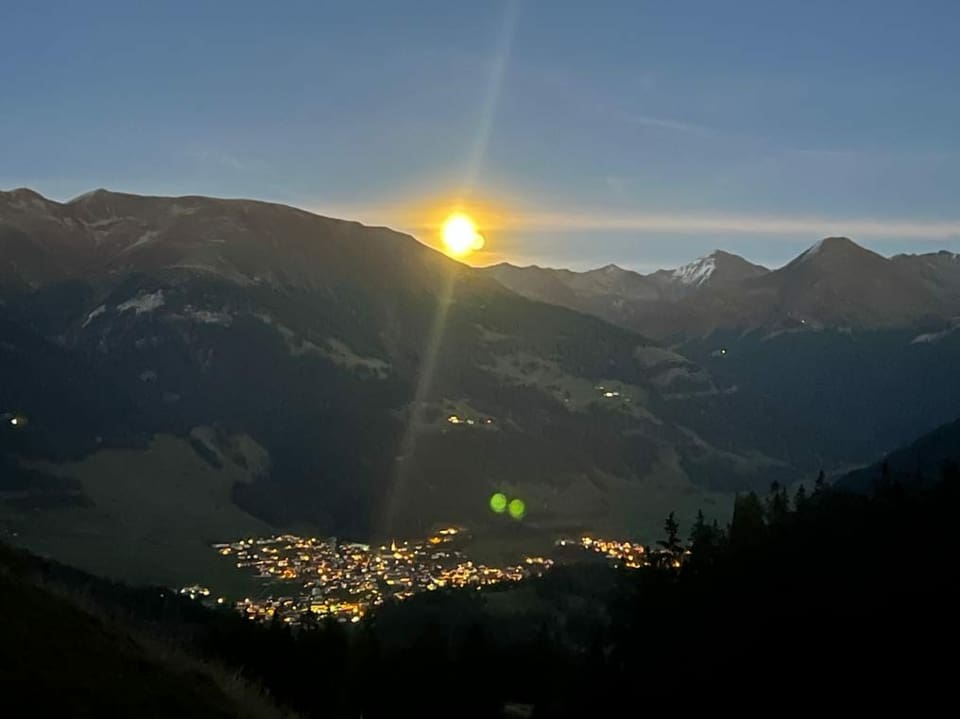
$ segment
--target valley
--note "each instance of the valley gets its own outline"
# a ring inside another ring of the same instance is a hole
[[[958,294],[949,256],[883,258],[844,240],[830,239],[779,270],[769,270],[722,252],[682,268],[643,276],[613,267],[586,273],[462,266],[405,235],[267,203],[194,197],[165,198],[96,191],[62,204],[20,189],[0,194],[0,365],[7,380],[0,388],[1,532],[23,546],[97,573],[130,581],[182,586],[201,581],[241,589],[238,578],[211,564],[208,546],[237,537],[291,533],[377,544],[397,536],[422,536],[438,525],[468,526],[497,562],[523,561],[520,548],[586,532],[650,543],[671,510],[688,523],[699,509],[721,520],[729,514],[735,494],[858,466],[953,418],[960,403],[960,386],[952,378],[960,340],[952,330]],[[887,290],[872,294],[857,288],[824,305],[851,266],[880,278],[859,283],[899,282],[912,300],[887,313]],[[525,516],[519,524],[490,513],[487,500],[495,491],[524,500]]]

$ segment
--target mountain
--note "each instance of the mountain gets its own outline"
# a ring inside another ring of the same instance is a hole
[[[0,531],[32,549],[106,575],[182,586],[208,576],[227,583],[235,573],[208,548],[211,542],[290,528],[365,539],[423,532],[437,523],[463,523],[482,535],[509,535],[515,540],[585,529],[652,536],[670,509],[691,512],[705,501],[721,509],[733,490],[797,472],[789,463],[758,451],[747,441],[714,447],[710,433],[729,424],[718,412],[697,432],[687,427],[686,401],[718,392],[710,376],[689,360],[634,333],[577,312],[521,298],[484,273],[452,261],[406,235],[259,201],[145,197],[98,190],[62,204],[19,190],[0,194],[0,372],[18,380],[0,385],[0,468]],[[524,498],[529,512],[522,525],[490,512],[487,501],[495,490]]]
[[[661,299],[670,299],[677,300],[704,289],[730,287],[752,278],[764,276],[770,272],[767,268],[750,263],[742,257],[719,250],[718,250],[674,270],[660,270],[648,276],[662,288]]]
[[[946,297],[955,302],[960,298],[960,254],[945,251],[915,255],[904,254],[893,256],[892,262],[904,268],[908,272],[917,276],[934,292]]]
[[[508,263],[502,263],[481,270],[512,291],[526,298],[570,308],[588,314],[592,314],[614,322],[622,317],[627,305],[633,301],[644,302],[656,301],[661,296],[661,290],[645,276],[619,267],[613,264],[585,272],[537,267],[517,267]]]
[[[945,309],[940,297],[926,287],[919,277],[890,260],[870,251],[843,237],[830,237],[816,244],[784,267],[759,280],[748,282],[744,288],[747,303],[754,306],[754,323],[773,327],[808,322],[822,326],[866,328],[906,325],[930,315],[937,315]],[[728,326],[739,320],[732,318],[723,325]],[[755,304],[760,298],[766,298],[768,302]]]
[[[721,288],[735,285],[746,279],[766,275],[769,271],[736,255],[717,250],[710,254],[674,270],[662,270],[646,275],[623,269],[613,264],[585,272],[535,267],[517,267],[505,262],[483,270],[508,288],[524,297],[567,307],[629,327],[637,323],[650,309],[666,302],[672,303],[711,288]]]
[[[941,479],[941,475],[952,465],[955,474],[960,466],[960,419],[941,426],[904,447],[889,453],[880,461],[869,466],[846,473],[836,480],[835,487],[856,492],[867,492],[879,482],[896,480],[908,484],[931,484]]]
[[[780,269],[732,287],[704,292],[650,315],[643,325],[655,335],[674,337],[677,350],[708,369],[719,387],[737,387],[727,411],[748,419],[789,408],[790,417],[780,423],[780,432],[801,432],[826,466],[842,456],[854,464],[859,456],[872,459],[953,418],[960,403],[960,388],[951,376],[960,357],[960,337],[956,332],[960,308],[950,290],[950,273],[939,269],[936,285],[917,271],[930,257],[914,262],[885,258],[837,236],[821,241]],[[942,258],[935,256],[935,268],[943,268]]]
[[[561,303],[671,343],[672,349],[706,369],[719,392],[689,395],[673,403],[688,428],[711,437],[712,444],[730,448],[749,446],[795,465],[841,467],[870,461],[953,418],[960,403],[960,386],[953,377],[960,358],[960,259],[950,252],[884,258],[843,237],[825,238],[785,266],[771,272],[719,252],[679,269],[632,277],[646,292],[617,293],[615,282],[589,296],[571,291],[571,277],[595,277],[601,270],[578,274],[549,270],[538,271],[567,293]],[[531,294],[528,268],[491,268],[500,281],[522,294]],[[676,288],[677,277],[687,279],[687,292],[665,290],[657,281]],[[560,302],[541,292],[537,299]]]
[[[655,337],[679,339],[708,335],[717,329],[766,330],[837,328],[867,330],[912,326],[933,318],[946,319],[960,311],[955,293],[925,281],[918,270],[905,262],[885,258],[858,245],[846,237],[825,238],[780,269],[726,286],[711,288],[668,304],[661,303],[635,315],[631,327]],[[948,287],[951,278],[940,272],[936,277]]]
[[[501,283],[524,296],[577,309],[662,340],[677,341],[706,336],[717,330],[766,330],[839,328],[850,329],[878,329],[913,326],[932,319],[947,320],[960,313],[960,256],[945,252],[923,255],[901,255],[887,259],[841,236],[823,239],[782,268],[771,271],[720,250],[677,269],[641,275],[611,267],[584,273],[498,265],[487,270]],[[598,282],[595,278],[609,276],[619,278],[616,282]],[[629,286],[623,278],[630,275]]]

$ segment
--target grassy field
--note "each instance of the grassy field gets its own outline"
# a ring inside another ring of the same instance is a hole
[[[90,572],[135,583],[159,583],[175,587],[196,583],[205,584],[218,593],[233,596],[251,591],[252,581],[210,547],[211,543],[273,533],[273,528],[239,509],[230,499],[233,483],[249,481],[245,470],[227,460],[220,469],[203,460],[184,439],[158,435],[146,450],[105,450],[71,464],[36,464],[38,470],[78,480],[94,506],[49,508],[25,512],[2,509],[0,517],[6,538],[42,555],[47,555]]]

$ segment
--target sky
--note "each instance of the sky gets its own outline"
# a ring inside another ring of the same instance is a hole
[[[0,189],[27,186],[60,201],[97,187],[137,193],[245,197],[283,202],[326,214],[396,227],[434,244],[437,219],[456,206],[472,211],[487,244],[471,263],[503,262],[586,268],[612,263],[644,271],[681,264],[719,247],[775,267],[827,234],[843,234],[882,253],[960,250],[960,53],[957,49],[960,4],[954,0],[838,2],[633,0],[473,0],[254,2],[90,0],[82,2],[4,3],[0,52]]]

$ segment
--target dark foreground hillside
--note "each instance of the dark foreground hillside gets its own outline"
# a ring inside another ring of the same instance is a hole
[[[267,718],[285,716],[259,690],[217,664],[199,660],[165,638],[162,624],[146,632],[127,619],[137,606],[121,607],[129,593],[116,589],[115,603],[102,603],[84,587],[87,580],[109,591],[111,586],[69,571],[59,578],[48,575],[48,568],[28,557],[0,547],[0,678],[5,716],[120,717],[234,717]]]
[[[236,711],[215,677],[235,672],[267,689],[274,700],[309,717],[477,716],[589,717],[630,716],[661,706],[779,713],[800,704],[867,709],[900,705],[916,712],[951,697],[958,621],[957,510],[960,505],[960,471],[946,463],[937,483],[912,485],[878,477],[872,495],[848,494],[819,484],[792,497],[776,486],[769,497],[741,496],[728,529],[702,523],[691,529],[692,553],[681,570],[651,568],[629,573],[593,563],[560,567],[540,579],[497,591],[433,593],[385,608],[357,628],[330,623],[294,633],[281,626],[258,626],[227,611],[212,612],[160,590],[132,590],[18,553],[4,552],[1,578],[3,690],[39,702],[59,701],[59,715],[226,716]],[[161,635],[180,669],[144,648]],[[77,608],[78,596],[93,613]]]

